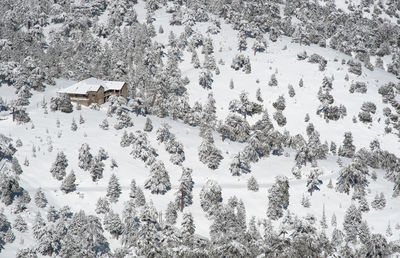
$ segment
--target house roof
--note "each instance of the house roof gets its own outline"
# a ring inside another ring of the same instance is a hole
[[[98,91],[101,86],[104,88],[104,91],[111,90],[121,90],[121,89],[125,83],[126,82],[118,81],[105,81],[91,77],[92,78],[89,78],[74,84],[57,92],[61,93],[80,94],[85,94],[90,91]]]

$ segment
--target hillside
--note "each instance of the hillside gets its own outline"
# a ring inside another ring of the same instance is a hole
[[[226,257],[387,256],[399,254],[400,212],[400,119],[399,46],[394,37],[398,31],[400,8],[394,1],[353,1],[348,5],[326,1],[301,2],[266,1],[260,7],[256,2],[219,4],[207,1],[201,4],[190,1],[148,1],[131,1],[69,1],[58,4],[41,4],[43,14],[21,21],[17,32],[12,33],[8,23],[0,33],[2,39],[0,103],[0,193],[2,204],[0,212],[0,257],[72,256],[121,257]],[[69,113],[70,101],[56,92],[89,77],[128,82],[129,99],[114,98],[102,105],[83,106],[73,102]],[[329,9],[331,21],[339,17],[349,21],[333,33],[325,31]],[[381,38],[373,33],[359,33],[375,26],[388,28]],[[40,188],[48,203],[42,206],[37,195]],[[32,40],[26,45],[18,45],[19,40],[28,37]],[[21,217],[26,223],[26,231],[20,229],[21,225]],[[360,14],[363,22],[351,24]],[[9,10],[11,5],[1,4],[2,9]],[[311,14],[303,11],[313,6]],[[263,10],[270,10],[264,15],[258,14]],[[319,25],[317,17],[325,20]]]

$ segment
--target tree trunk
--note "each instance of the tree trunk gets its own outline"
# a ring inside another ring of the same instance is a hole
[[[181,189],[181,194],[180,207],[180,211],[183,212],[184,204],[184,192],[182,187]]]
[[[155,92],[153,96],[152,105],[151,106],[153,107],[155,103],[157,94],[157,92]]]

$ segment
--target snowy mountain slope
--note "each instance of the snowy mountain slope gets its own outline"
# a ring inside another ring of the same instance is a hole
[[[200,100],[204,105],[211,91],[216,101],[218,119],[223,120],[229,113],[228,106],[230,101],[238,98],[242,91],[248,92],[251,100],[256,101],[256,89],[261,88],[262,106],[268,110],[276,129],[282,132],[286,130],[292,135],[301,134],[306,138],[306,123],[303,119],[307,113],[323,141],[334,141],[338,146],[342,144],[344,132],[351,131],[357,150],[363,147],[368,148],[371,141],[378,138],[382,149],[400,156],[400,145],[396,133],[386,134],[382,109],[391,105],[383,103],[377,88],[390,82],[399,83],[395,76],[377,68],[373,72],[363,67],[362,76],[357,76],[348,72],[348,65],[341,65],[342,59],[349,61],[351,57],[328,48],[322,48],[315,45],[307,46],[292,43],[290,38],[282,37],[276,42],[270,42],[266,52],[254,54],[251,49],[252,39],[247,40],[248,49],[240,53],[250,58],[251,74],[231,69],[232,60],[239,52],[237,48],[237,31],[221,20],[221,30],[217,35],[207,34],[213,41],[215,59],[221,74],[213,76],[212,90],[205,90],[198,84],[200,69],[195,69],[190,62],[191,53],[184,50],[183,61],[179,64],[183,76],[187,76],[190,82],[187,88],[190,105]],[[6,120],[0,120],[0,133],[24,143],[15,154],[21,163],[27,157],[30,166],[23,166],[24,173],[20,177],[20,185],[33,196],[40,186],[51,204],[58,208],[68,204],[74,213],[83,209],[88,214],[95,214],[96,202],[99,197],[104,197],[110,177],[115,172],[122,187],[122,194],[117,203],[110,205],[115,212],[121,213],[125,201],[129,200],[129,189],[132,178],[142,189],[151,169],[130,154],[132,148],[119,146],[124,130],[113,129],[116,119],[107,117],[111,128],[107,131],[100,129],[99,125],[106,117],[107,103],[98,111],[84,107],[69,114],[57,111],[44,114],[41,104],[44,98],[47,102],[61,89],[70,86],[74,81],[58,79],[54,87],[50,86],[43,93],[34,92],[27,110],[33,122],[19,126],[13,122],[10,114],[4,112],[0,114]],[[246,144],[228,140],[222,141],[220,133],[213,133],[216,146],[221,150],[224,157],[218,169],[212,171],[199,161],[198,148],[202,142],[198,127],[191,127],[180,121],[148,115],[155,127],[148,135],[151,144],[159,153],[158,159],[164,161],[173,188],[164,195],[152,195],[149,190],[144,190],[147,201],[152,201],[156,209],[164,213],[169,201],[173,200],[181,173],[181,167],[171,163],[163,145],[156,141],[156,130],[164,123],[168,123],[179,141],[183,143],[186,159],[182,165],[193,169],[193,204],[185,209],[193,214],[197,234],[208,237],[210,222],[200,206],[199,194],[208,179],[215,180],[221,186],[224,203],[232,196],[242,199],[245,205],[247,222],[253,216],[260,220],[265,218],[268,203],[267,192],[275,182],[275,177],[279,175],[288,176],[290,185],[290,201],[289,210],[300,217],[313,213],[317,218],[318,228],[324,206],[329,226],[326,230],[328,237],[334,229],[330,224],[331,215],[336,214],[338,228],[342,228],[344,215],[352,202],[351,196],[326,187],[330,179],[335,183],[341,169],[337,163],[337,156],[329,154],[326,160],[318,160],[318,167],[323,170],[321,190],[313,193],[310,208],[304,208],[301,204],[302,195],[308,196],[305,177],[296,180],[291,171],[294,165],[295,150],[286,148],[283,155],[266,157],[251,165],[251,173],[235,177],[231,176],[229,168],[235,154],[243,149]],[[394,229],[395,225],[400,224],[400,198],[392,198],[393,184],[384,178],[385,171],[377,169],[377,181],[370,180],[366,197],[369,203],[373,201],[376,194],[383,192],[388,202],[383,210],[372,209],[363,215],[374,233],[385,234],[389,222],[393,229],[393,235],[387,236],[390,241],[399,240],[399,228]],[[336,121],[327,122],[316,113],[320,104],[317,95],[324,77],[334,78],[331,93],[335,100],[334,105],[344,104],[348,115]],[[110,156],[106,161],[102,179],[93,183],[89,174],[78,167],[78,150],[83,143],[88,143],[94,156],[102,146]],[[77,178],[77,191],[67,194],[60,191],[61,182],[52,177],[50,169],[59,151],[64,151],[68,160],[67,174],[72,168]],[[38,209],[32,201],[28,206],[28,211],[21,214],[31,229],[26,233],[16,234],[18,240],[6,245],[0,256],[9,257],[15,256],[17,249],[35,245],[35,241],[31,234],[35,214],[38,210],[44,214],[46,209]],[[163,8],[155,12],[154,28],[163,25],[164,33],[156,36],[153,40],[167,45],[171,30],[177,35],[184,31],[184,26],[168,26],[171,16]],[[375,102],[377,109],[371,124],[353,123],[353,116],[358,117],[362,104],[367,101]],[[280,128],[271,116],[275,110],[272,104],[281,95],[285,95],[286,107],[283,113],[287,119],[287,125]],[[306,50],[309,55],[316,53],[324,57],[328,62],[325,71],[319,71],[317,64],[297,60],[297,54]],[[131,112],[134,126],[126,129],[127,133],[144,129],[146,119]],[[0,96],[7,101],[17,98],[12,87],[3,84],[0,88]],[[358,81],[367,83],[367,94],[349,93],[350,85]],[[258,181],[260,189],[257,193],[247,190],[247,180],[253,175]],[[146,19],[145,2],[139,1],[135,8],[140,22]],[[193,29],[204,35],[211,24],[207,22],[194,24]],[[121,242],[114,239],[107,231],[106,235],[112,250],[121,246]],[[269,78],[276,72],[278,87],[268,86]],[[7,206],[4,211],[10,221],[14,221],[16,217]],[[292,99],[288,94],[288,84],[293,85],[296,94]],[[253,125],[262,115],[255,115],[246,119]],[[110,169],[111,157],[118,161],[118,168]],[[78,131],[70,131],[73,118],[78,124]],[[197,51],[202,65],[204,58],[199,47]],[[349,159],[341,158],[344,166],[350,163]],[[37,149],[36,157],[32,157],[33,146]],[[229,88],[230,79],[234,81],[234,89]],[[304,87],[299,87],[299,79],[304,80]],[[79,125],[80,114],[86,122]],[[182,220],[182,215],[179,211],[178,226]],[[58,118],[61,123],[60,128],[55,124]],[[49,141],[54,148],[49,152]],[[225,65],[218,64],[221,58]],[[274,225],[279,228],[280,220]],[[347,73],[350,81],[344,79]],[[311,169],[309,164],[304,171]]]

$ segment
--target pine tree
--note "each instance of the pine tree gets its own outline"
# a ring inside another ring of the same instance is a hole
[[[20,164],[19,163],[18,159],[14,156],[13,156],[11,164],[11,169],[18,175],[19,175],[23,173],[23,171]]]
[[[287,178],[283,176],[278,176],[275,183],[268,191],[268,201],[269,199],[267,213],[268,218],[274,220],[278,219],[283,216],[283,209],[287,209],[289,205],[289,183]]]
[[[56,159],[51,168],[50,171],[53,176],[54,177],[58,180],[62,180],[65,177],[66,173],[66,167],[68,166],[68,162],[64,153],[62,151],[58,153]]]
[[[304,193],[302,196],[301,205],[306,208],[309,208],[311,205],[310,200],[308,196],[304,196]]]
[[[103,176],[104,164],[100,159],[96,157],[91,163],[91,165],[89,169],[90,174],[93,182],[95,182],[102,178]]]
[[[388,225],[386,231],[386,235],[389,237],[393,235],[392,229],[390,224],[390,220],[388,223]]]
[[[78,128],[74,118],[73,119],[71,125],[71,129],[72,131],[76,131],[77,129]]]
[[[66,177],[63,181],[60,188],[64,193],[68,193],[72,192],[76,190],[76,183],[75,185],[76,178],[73,170],[71,170],[71,171]]]
[[[322,171],[317,167],[314,167],[313,165],[313,167],[309,173],[308,175],[307,182],[307,187],[308,191],[312,197],[312,193],[316,190],[320,190],[319,187],[323,182],[319,178],[320,175],[322,175]]]
[[[383,209],[386,205],[386,202],[383,192],[379,193],[381,194],[376,194],[375,198],[374,199],[371,203],[371,207],[375,209],[379,210]]]
[[[115,174],[112,174],[111,176],[108,184],[106,198],[107,196],[111,203],[116,203],[121,193],[121,187]]]
[[[109,212],[110,210],[110,204],[107,198],[102,197],[98,197],[100,198],[97,200],[95,211],[98,214],[105,214]]]
[[[170,225],[174,225],[176,223],[177,217],[177,209],[176,202],[169,202],[167,208],[165,216],[166,220],[166,223]]]
[[[356,147],[353,145],[353,140],[352,133],[350,132],[346,132],[344,136],[344,138],[343,145],[339,147],[338,154],[340,156],[350,158],[354,157]]]
[[[60,218],[60,216],[58,212],[55,208],[54,206],[50,206],[47,212],[47,221],[49,222],[53,222],[53,223]]]
[[[323,206],[323,212],[322,217],[320,223],[322,228],[324,229],[328,228],[328,226],[326,220],[325,207],[325,203]]]
[[[369,174],[367,166],[359,159],[355,158],[348,166],[340,170],[339,176],[336,183],[336,190],[340,192],[344,192],[349,194],[351,187],[355,188],[358,192],[364,193],[365,188],[367,187],[369,183],[366,176]]]
[[[153,128],[152,121],[151,122],[150,118],[146,118],[146,121],[144,129],[145,132],[151,132]]]
[[[168,173],[165,168],[164,164],[160,161],[156,161],[151,167],[150,174],[150,178],[146,180],[145,184],[145,188],[150,190],[152,194],[164,194],[171,189],[171,186]]]
[[[239,152],[234,157],[231,164],[230,163],[230,168],[229,168],[232,175],[233,176],[239,176],[243,173],[249,173],[250,171],[249,161],[246,159],[244,155]]]
[[[194,238],[193,240],[193,238],[195,230],[195,225],[193,221],[193,217],[191,213],[184,213],[183,216],[182,224],[181,225],[182,229],[181,233],[182,233],[183,240],[185,245],[190,246],[192,246]]]
[[[358,235],[359,235],[360,242],[363,244],[368,244],[369,241],[371,236],[369,228],[367,223],[365,220],[361,222]]]
[[[330,179],[328,185],[326,186],[330,189],[333,189],[332,179]]]
[[[359,207],[360,211],[364,212],[368,212],[370,209],[367,201],[365,197],[363,195],[359,200]]]
[[[17,215],[16,219],[15,220],[13,225],[13,229],[17,230],[18,232],[22,232],[22,233],[27,231],[28,229],[27,223],[25,221],[22,217],[21,215]]]
[[[123,228],[122,222],[118,214],[113,212],[111,209],[105,216],[104,219],[104,226],[107,231],[109,231],[112,236],[118,240],[119,236],[122,234]]]
[[[81,114],[80,113],[79,124],[81,124],[85,123],[85,121]]]
[[[92,156],[90,152],[90,148],[88,144],[87,143],[83,143],[79,150],[79,167],[84,170],[87,171],[91,168],[92,158]]]
[[[255,177],[253,176],[252,176],[248,179],[247,184],[247,189],[251,191],[257,192],[259,190],[259,186],[257,181]]]
[[[44,194],[41,189],[42,188],[39,188],[36,193],[34,199],[35,203],[37,207],[42,208],[46,207],[47,203],[47,200]]]
[[[99,126],[101,128],[104,130],[108,130],[109,128],[109,124],[107,118],[105,118]]]
[[[358,233],[362,220],[362,218],[361,211],[357,209],[355,205],[351,204],[346,212],[344,219],[343,226],[344,230],[346,234],[346,241],[353,243],[357,243],[357,237]]]
[[[180,179],[180,183],[178,187],[177,191],[175,194],[176,198],[175,199],[175,203],[176,207],[180,207],[179,208],[182,213],[184,207],[186,207],[192,204],[193,200],[192,190],[193,188],[194,183],[192,179],[192,169],[188,168],[182,168],[182,174]]]
[[[222,197],[221,188],[216,181],[210,180],[208,180],[203,187],[200,192],[200,204],[204,212],[205,212],[209,215],[215,214],[216,210],[215,210],[222,201]]]
[[[331,225],[336,228],[337,224],[336,216],[335,213],[333,213],[331,219]]]
[[[203,140],[200,146],[199,147],[199,160],[209,168],[214,170],[218,168],[220,163],[223,158],[223,157],[220,150],[216,148],[214,144],[214,140],[210,129],[206,129],[204,135]]]
[[[144,196],[143,190],[139,187],[137,187],[135,197],[135,204],[137,207],[141,207],[145,205],[146,203],[145,194]]]

